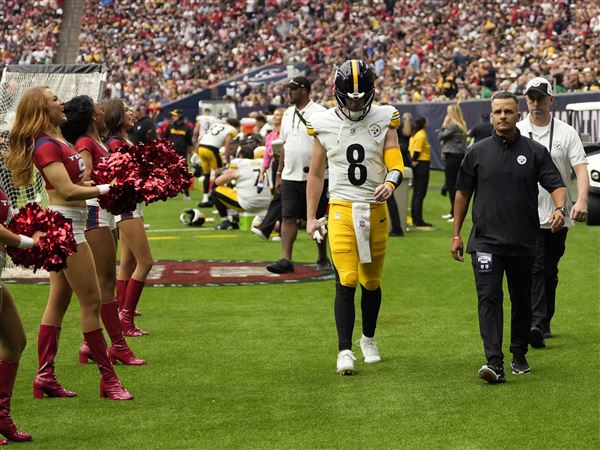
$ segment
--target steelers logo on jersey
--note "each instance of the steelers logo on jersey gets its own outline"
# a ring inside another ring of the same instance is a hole
[[[372,137],[374,138],[378,137],[381,133],[381,127],[377,124],[373,124],[369,126],[369,131]]]

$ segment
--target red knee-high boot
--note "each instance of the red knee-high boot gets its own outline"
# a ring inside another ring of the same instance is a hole
[[[131,337],[137,337],[149,334],[148,332],[139,329],[135,326],[134,321],[135,310],[141,296],[145,283],[134,279],[130,277],[127,288],[124,304],[121,313],[121,317],[120,321],[124,336]]]
[[[107,303],[103,303],[101,307],[101,316],[105,329],[111,340],[112,345],[109,349],[109,354],[112,364],[119,360],[122,364],[129,365],[145,365],[145,361],[136,357],[125,341],[119,318],[117,301]],[[84,339],[79,351],[79,359],[80,363],[84,364],[94,359],[87,343]]]
[[[50,397],[75,397],[76,393],[63,388],[56,378],[54,371],[54,362],[58,348],[58,343],[60,332],[60,327],[51,326],[41,324],[38,339],[38,348],[39,368],[33,384],[33,388],[34,398],[39,399],[43,398],[44,394]]]
[[[129,280],[118,280],[117,278],[116,283],[116,289],[115,296],[118,306],[119,310],[122,310],[123,308],[125,296],[126,295],[127,285]]]
[[[127,287],[129,280],[116,280],[116,302],[117,300],[119,310],[123,309],[126,293]],[[142,314],[139,310],[135,310],[134,316],[141,316]]]
[[[31,441],[32,437],[29,433],[23,432],[18,430],[10,415],[10,403],[16,376],[18,366],[16,363],[5,361],[0,361],[0,434],[4,435],[8,440],[18,442]]]
[[[100,396],[106,398],[113,400],[132,400],[133,397],[124,387],[117,376],[110,361],[102,330],[100,327],[99,329],[83,333],[87,343],[92,353],[93,358],[99,369],[101,374],[100,385]]]

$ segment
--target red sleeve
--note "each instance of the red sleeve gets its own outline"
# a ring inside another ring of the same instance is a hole
[[[95,147],[95,143],[92,139],[87,136],[81,136],[77,141],[75,145],[75,148],[78,153],[80,153],[85,150],[89,152],[89,153],[93,155]]]
[[[107,141],[107,145],[111,152],[111,153],[118,152],[120,148],[126,146],[127,144],[121,140],[116,138],[112,139],[109,139],[109,141]]]
[[[58,162],[63,164],[61,148],[59,144],[53,141],[46,141],[37,147],[34,153],[33,157],[33,161],[37,169],[41,171],[41,169],[54,162]]]

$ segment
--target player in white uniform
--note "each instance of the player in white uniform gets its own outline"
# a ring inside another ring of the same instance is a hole
[[[227,216],[227,209],[233,209],[241,212],[245,211],[256,214],[263,213],[268,209],[271,195],[269,189],[257,189],[257,182],[262,162],[262,158],[254,159],[254,151],[262,142],[260,135],[256,134],[242,136],[239,142],[240,148],[236,158],[231,161],[228,169],[215,180],[216,187],[212,194],[213,203],[218,211],[222,221],[216,228],[221,230],[236,229],[240,226]],[[227,187],[224,185],[230,183],[235,180],[235,187]]]
[[[221,121],[218,118],[212,115],[212,110],[209,108],[203,108],[203,115],[197,117],[196,123],[194,128],[193,139],[194,142],[199,141],[206,135],[212,126],[213,125]]]
[[[210,178],[211,170],[215,170],[223,167],[223,162],[220,153],[220,147],[225,147],[224,155],[226,164],[228,163],[233,151],[233,140],[238,133],[239,127],[239,122],[234,119],[227,119],[226,123],[220,121],[213,124],[208,131],[198,142],[198,154],[201,161],[202,171],[204,175],[203,194],[203,198],[199,205],[201,207],[211,206],[212,204],[209,199],[210,187]]]
[[[359,60],[348,60],[337,69],[335,79],[335,94],[338,106],[312,116],[306,125],[308,133],[315,136],[307,189],[307,232],[315,239],[321,239],[326,231],[322,221],[317,220],[316,211],[323,184],[326,165],[329,171],[329,242],[334,266],[336,270],[336,294],[334,306],[339,348],[336,372],[346,375],[353,375],[355,358],[351,348],[355,314],[354,299],[356,286],[360,283],[362,295],[361,302],[363,329],[360,345],[366,363],[375,363],[381,360],[374,337],[381,300],[380,280],[387,243],[389,228],[386,201],[401,183],[404,167],[395,128],[400,124],[400,115],[393,106],[372,106],[375,92],[373,71],[367,64]]]

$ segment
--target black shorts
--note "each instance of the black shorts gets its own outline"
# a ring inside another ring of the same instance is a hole
[[[306,219],[307,208],[306,197],[306,193],[307,181],[296,181],[282,180],[281,191],[282,213],[282,217],[287,217],[299,219]],[[317,208],[317,218],[321,218],[326,214],[328,201],[328,180],[325,180],[322,194],[319,200],[319,204]]]

